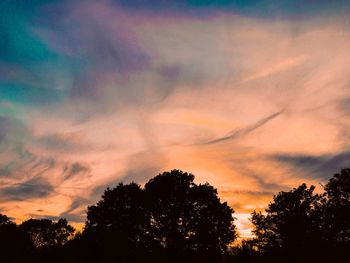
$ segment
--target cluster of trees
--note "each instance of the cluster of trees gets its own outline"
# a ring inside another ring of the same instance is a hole
[[[6,215],[0,215],[0,254],[4,262],[27,262],[32,260],[38,262],[177,262],[282,262],[309,261],[334,262],[350,255],[350,169],[342,169],[340,173],[333,176],[325,186],[323,193],[315,193],[315,187],[303,184],[288,192],[281,192],[274,196],[264,213],[254,211],[251,218],[254,236],[235,247],[230,247],[237,237],[236,228],[234,224],[233,209],[219,199],[216,189],[208,184],[194,184],[194,175],[177,170],[166,172],[155,177],[142,187],[136,183],[120,184],[113,188],[105,191],[100,201],[87,209],[87,218],[85,226],[81,233],[74,234],[74,230],[64,218],[56,222],[46,219],[30,219],[17,226]]]
[[[216,190],[208,184],[195,184],[193,175],[176,170],[159,175],[147,182],[143,188],[134,183],[117,185],[114,189],[107,189],[104,193],[101,200],[95,205],[88,208],[86,225],[83,234],[88,246],[95,250],[89,257],[96,255],[100,258],[104,256],[106,260],[114,257],[116,249],[122,251],[119,255],[118,262],[124,262],[151,257],[153,261],[156,260],[169,262],[201,256],[213,261],[225,251],[228,245],[236,236],[236,231],[233,221],[233,210],[225,203],[220,202]]]
[[[345,168],[331,178],[325,186],[323,193],[316,194],[314,186],[307,187],[306,183],[288,192],[281,192],[275,196],[264,213],[254,211],[251,218],[254,228],[253,232],[254,238],[244,243],[246,247],[243,251],[248,251],[259,256],[263,255],[267,259],[279,262],[284,258],[292,262],[302,259],[308,261],[337,262],[345,258],[350,258],[350,168]]]
[[[21,262],[44,262],[44,259],[48,259],[63,251],[64,247],[73,237],[75,230],[65,219],[59,219],[56,223],[49,219],[30,219],[17,226],[14,222],[13,222],[5,215],[0,214],[0,256],[2,262],[16,263]]]
[[[125,184],[121,183],[112,189],[107,188],[102,196],[101,200],[95,205],[88,207],[86,224],[82,232],[73,236],[74,229],[62,218],[57,223],[47,219],[39,220],[31,219],[17,226],[4,216],[4,223],[0,225],[0,238],[5,244],[9,236],[13,236],[14,244],[7,243],[13,250],[3,250],[7,255],[8,262],[19,262],[18,257],[31,258],[38,262],[137,262],[142,261],[177,262],[181,260],[188,260],[214,262],[226,251],[228,245],[237,237],[233,215],[234,211],[225,202],[221,202],[218,196],[217,190],[208,184],[195,184],[193,175],[177,170],[165,172],[153,178],[142,187],[135,183]],[[7,229],[7,224],[11,225],[8,232],[13,234],[5,235],[1,234]],[[24,240],[22,246],[14,245],[19,239]]]

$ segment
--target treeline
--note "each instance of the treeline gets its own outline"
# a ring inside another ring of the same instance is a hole
[[[254,237],[250,240],[243,242],[241,246],[235,248],[236,255],[244,262],[340,262],[349,262],[350,258],[350,169],[346,168],[333,176],[323,188],[324,192],[316,195],[314,186],[308,187],[304,184],[288,192],[281,192],[274,196],[272,201],[268,206],[264,213],[253,211],[251,219],[254,228],[253,231]]]
[[[192,174],[176,170],[165,172],[153,178],[142,187],[135,183],[125,184],[121,183],[112,189],[107,188],[99,202],[87,208],[87,218],[83,232],[76,233],[73,227],[64,219],[54,221],[47,219],[30,219],[17,226],[6,215],[0,215],[0,256],[2,262],[144,262],[298,262],[337,262],[350,257],[350,169],[342,169],[340,173],[333,176],[325,186],[322,193],[316,194],[314,186],[308,187],[304,184],[288,192],[281,192],[274,196],[272,201],[264,213],[253,211],[251,219],[254,237],[234,247],[231,246],[237,238],[233,209],[219,199],[217,190],[209,184],[196,184]]]

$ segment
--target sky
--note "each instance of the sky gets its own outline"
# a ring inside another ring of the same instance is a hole
[[[84,222],[87,206],[95,203],[107,187],[112,187],[118,183],[135,181],[142,184],[163,171],[178,169],[193,173],[197,183],[208,182],[217,188],[221,199],[235,209],[236,223],[242,238],[250,235],[249,215],[254,210],[262,210],[272,199],[273,194],[296,187],[303,182],[315,185],[320,192],[324,183],[341,168],[350,165],[350,76],[349,72],[350,50],[350,1],[300,0],[217,0],[132,0],[1,0],[0,5],[0,211],[19,222],[29,218],[57,218],[64,217],[77,226]]]

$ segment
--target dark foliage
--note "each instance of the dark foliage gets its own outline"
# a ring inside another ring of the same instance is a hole
[[[157,260],[176,261],[182,259],[192,258],[200,256],[215,259],[224,252],[228,244],[235,239],[236,234],[232,215],[233,211],[226,203],[222,203],[218,197],[216,189],[208,184],[200,185],[195,185],[193,175],[176,170],[158,175],[149,181],[143,189],[135,183],[127,184],[120,184],[112,189],[107,189],[98,203],[88,208],[87,221],[82,238],[85,242],[94,247],[98,247],[99,255],[104,255],[108,258],[117,251],[121,261],[140,258],[140,256]]]
[[[265,214],[253,212],[251,220],[254,226],[253,234],[255,235],[255,245],[259,252],[272,255],[282,255],[290,260],[297,260],[300,256],[312,253],[316,242],[319,240],[319,224],[318,215],[320,204],[320,196],[314,193],[314,188],[312,185],[309,189],[305,184],[303,184],[289,192],[281,192],[273,198],[273,202],[269,204]]]
[[[325,236],[326,240],[333,244],[338,246],[341,244],[349,244],[350,240],[350,168],[340,170],[342,171],[338,174],[335,174],[333,178],[331,178],[325,187],[326,192],[324,201],[322,214],[323,216],[323,221],[326,223],[323,227],[326,232]]]
[[[269,205],[264,214],[260,212],[253,212],[251,220],[254,226],[253,232],[255,236],[251,242],[262,258],[278,262],[282,261],[289,262],[302,261],[337,262],[344,258],[350,256],[350,169],[342,169],[340,173],[333,176],[324,188],[324,194],[314,194],[314,186],[308,187],[304,184],[288,192],[280,192]]]
[[[6,262],[12,262],[10,263],[20,262],[21,260],[31,256],[33,252],[33,247],[30,241],[25,234],[18,230],[18,228],[15,223],[10,220],[7,216],[0,214],[0,249],[1,261]]]
[[[135,183],[125,184],[121,183],[114,188],[105,190],[101,200],[95,205],[88,207],[87,220],[83,234],[81,238],[86,245],[93,248],[90,252],[90,257],[104,257],[106,260],[112,257],[117,258],[120,262],[124,262],[128,259],[137,257],[148,252],[152,247],[153,242],[148,231],[149,217],[144,205],[145,199],[145,194],[143,189]]]
[[[315,194],[315,186],[308,187],[304,184],[287,192],[281,192],[274,196],[264,213],[254,211],[251,218],[254,228],[253,237],[230,249],[227,247],[236,237],[236,229],[233,223],[233,210],[218,198],[217,190],[208,184],[194,184],[194,175],[177,170],[166,172],[155,177],[145,184],[144,188],[135,183],[125,184],[121,183],[112,189],[107,189],[96,204],[88,207],[86,224],[82,233],[78,233],[73,237],[74,230],[64,218],[54,222],[48,219],[29,219],[18,226],[5,215],[0,214],[0,253],[2,262],[130,262],[231,262],[235,263],[274,262],[342,262],[350,257],[350,169],[346,168],[334,175],[325,186],[323,193]]]
[[[63,249],[64,244],[68,241],[68,239],[73,237],[74,229],[65,219],[61,219],[56,222],[54,222],[48,219],[29,219],[18,226],[14,223],[6,216],[0,214],[0,245],[1,259],[5,262],[30,262],[34,261],[41,262],[61,262],[57,259],[63,259],[63,254],[60,253]]]
[[[25,221],[19,226],[19,230],[26,234],[30,239],[35,248],[39,249],[43,249],[52,247],[63,246],[73,235],[75,231],[73,227],[69,225],[66,219],[59,219],[56,223],[48,219],[30,219]]]
[[[164,249],[164,253],[168,255],[172,258],[185,257],[198,254],[204,255],[208,258],[215,258],[223,253],[226,249],[228,244],[234,240],[236,236],[236,232],[233,223],[233,210],[225,203],[221,203],[217,195],[217,190],[208,184],[197,185],[193,182],[194,178],[193,174],[184,173],[178,170],[163,173],[152,179],[145,185],[145,189],[147,204],[147,208],[150,218],[150,232],[153,239],[157,241],[160,247]]]

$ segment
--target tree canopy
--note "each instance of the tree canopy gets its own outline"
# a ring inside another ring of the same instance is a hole
[[[326,233],[325,237],[328,241],[334,245],[339,246],[339,243],[350,243],[350,168],[344,168],[338,173],[333,176],[325,186],[325,194],[322,215],[324,224],[323,228]]]
[[[144,253],[157,251],[175,258],[191,254],[204,254],[211,255],[220,254],[226,250],[228,244],[236,238],[236,230],[234,224],[233,211],[225,202],[221,202],[218,196],[217,190],[208,184],[194,184],[194,175],[177,170],[173,170],[158,175],[145,184],[144,189],[134,183],[117,185],[114,189],[106,189],[101,199],[97,204],[88,208],[87,221],[83,235],[94,240],[104,240],[109,244],[103,245],[104,248],[109,247],[111,243],[119,244],[118,248],[127,251],[143,251]]]
[[[251,241],[260,253],[274,255],[278,257],[301,258],[306,256],[314,259],[323,260],[332,260],[339,259],[349,254],[350,244],[350,169],[346,168],[332,177],[324,187],[324,192],[319,194],[314,194],[315,186],[307,187],[305,183],[288,192],[281,192],[274,196],[273,200],[268,206],[264,213],[253,211],[251,219],[254,227],[253,231],[254,237]]]
[[[344,168],[330,179],[321,190],[317,191],[315,187],[304,184],[290,190],[277,193],[264,211],[252,213],[253,234],[252,238],[244,240],[233,249],[229,246],[238,236],[234,222],[234,210],[219,198],[217,190],[208,183],[200,184],[195,183],[193,174],[177,170],[162,173],[149,180],[143,187],[135,182],[119,184],[112,188],[107,188],[97,203],[87,208],[87,218],[83,231],[74,235],[74,228],[63,218],[56,221],[49,219],[29,219],[18,225],[5,215],[0,214],[0,253],[2,261],[11,263],[24,262],[198,262],[230,262],[235,263],[260,262],[342,262],[343,258],[349,257],[350,245],[350,168]]]
[[[68,224],[67,220],[62,218],[55,222],[51,221],[53,220],[47,219],[30,219],[22,223],[18,228],[25,233],[31,240],[33,244],[36,248],[42,248],[56,246],[62,246],[72,237],[75,230],[72,226]]]
[[[254,226],[253,232],[256,238],[256,242],[259,251],[278,252],[292,254],[303,253],[309,249],[312,242],[317,228],[317,216],[320,200],[320,196],[314,193],[315,186],[307,187],[304,183],[298,187],[288,192],[281,192],[274,196],[273,201],[269,204],[265,214],[258,212],[253,212],[251,220]]]

